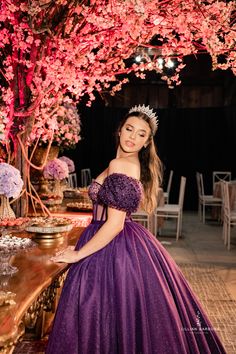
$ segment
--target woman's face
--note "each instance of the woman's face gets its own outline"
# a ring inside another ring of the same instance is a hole
[[[127,119],[125,123],[122,127],[120,131],[120,145],[123,151],[126,152],[131,153],[140,151],[144,145],[148,142],[151,132],[151,130],[148,123],[145,121],[137,117],[133,116],[132,116]]]

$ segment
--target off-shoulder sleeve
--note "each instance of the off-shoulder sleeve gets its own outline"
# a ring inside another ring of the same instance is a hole
[[[100,202],[110,207],[130,213],[135,212],[138,208],[141,199],[142,191],[142,187],[141,183],[137,180],[124,174],[118,173],[113,173],[107,177],[104,181],[102,187],[99,191],[98,196],[99,202]]]

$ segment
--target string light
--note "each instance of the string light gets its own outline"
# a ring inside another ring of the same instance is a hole
[[[171,68],[175,67],[174,66],[174,62],[170,59],[169,58],[166,64],[166,67]]]
[[[141,48],[143,49],[139,49],[136,53],[136,55],[134,58],[135,62],[137,63],[153,61],[156,55],[156,67],[160,70],[164,70],[164,67],[170,69],[174,68],[175,66],[175,62],[170,58],[164,58],[161,56],[159,56],[157,55],[161,53],[156,54],[153,48]]]
[[[139,63],[142,61],[142,56],[141,55],[137,55],[135,58],[135,61]]]
[[[163,69],[163,64],[164,62],[163,58],[159,57],[157,60],[158,65],[159,69]]]

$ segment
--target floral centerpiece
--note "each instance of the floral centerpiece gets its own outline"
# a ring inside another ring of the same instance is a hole
[[[44,178],[49,179],[59,180],[59,181],[64,179],[68,177],[69,173],[69,171],[67,163],[57,158],[54,159],[49,161],[44,168],[43,173]]]
[[[62,202],[63,196],[63,192],[61,188],[60,181],[61,181],[69,176],[69,171],[67,163],[57,158],[54,159],[49,161],[44,168],[43,173],[43,175],[45,179],[54,180],[55,184],[53,193],[55,198],[60,199],[61,199]]]
[[[13,166],[4,162],[0,164],[0,195],[3,195],[9,198],[11,197],[16,198],[19,196],[23,186],[23,181],[20,174],[20,171]]]
[[[0,193],[1,199],[0,214],[0,218],[11,217],[11,218],[15,218],[15,216],[14,212],[11,208],[9,202],[9,198],[14,197],[12,198],[17,198],[20,194],[22,190],[23,186],[23,181],[20,174],[20,171],[13,166],[7,163],[1,161],[0,166]]]
[[[69,173],[73,173],[75,170],[75,166],[73,160],[65,156],[61,156],[60,158],[59,156],[59,160],[66,162],[66,163],[68,167]]]

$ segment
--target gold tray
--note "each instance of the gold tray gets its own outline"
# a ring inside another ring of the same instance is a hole
[[[36,240],[41,240],[46,242],[47,240],[63,238],[64,237],[60,234],[62,233],[35,233],[35,234],[32,238],[32,239],[38,241]]]
[[[44,226],[29,226],[24,229],[29,232],[30,232],[46,234],[52,234],[57,233],[70,231],[73,227],[73,224],[66,224],[68,225],[64,225]]]

